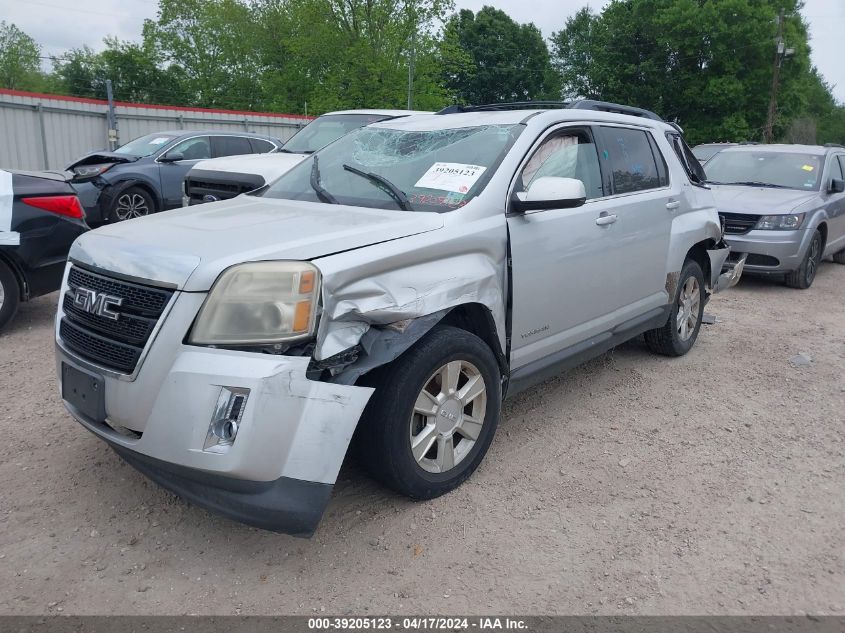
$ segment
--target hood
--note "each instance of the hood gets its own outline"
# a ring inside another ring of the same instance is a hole
[[[74,161],[67,166],[65,170],[70,170],[76,166],[85,165],[109,163],[126,163],[138,161],[140,157],[120,153],[105,151],[99,151],[90,153]]]
[[[306,260],[438,229],[444,224],[442,215],[434,213],[416,213],[244,196],[235,199],[182,208],[103,227],[82,236],[74,244],[70,252],[71,259],[108,271],[168,284],[187,291],[207,291],[224,268],[243,262],[280,259]]]
[[[819,194],[815,191],[807,191],[761,187],[730,185],[710,185],[713,193],[718,211],[723,212],[762,215],[773,215],[790,213],[797,207],[811,200]]]
[[[264,178],[265,183],[270,183],[307,158],[308,154],[282,153],[239,155],[200,161],[192,168],[201,171],[212,171],[253,174],[259,175]]]

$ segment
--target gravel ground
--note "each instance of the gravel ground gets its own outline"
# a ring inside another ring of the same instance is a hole
[[[370,482],[353,463],[344,467],[332,502],[314,539],[305,540],[259,531],[214,516],[171,495],[139,475],[64,413],[54,379],[52,331],[55,295],[28,303],[0,340],[0,421],[5,429],[0,458],[0,614],[173,614],[454,613],[749,614],[845,613],[845,267],[825,263],[810,291],[791,290],[773,282],[749,279],[709,304],[717,324],[705,326],[693,352],[679,360],[652,357],[638,340],[509,401],[491,451],[475,475],[457,491],[431,502],[409,502]],[[813,358],[808,366],[794,367],[788,360],[801,352]]]

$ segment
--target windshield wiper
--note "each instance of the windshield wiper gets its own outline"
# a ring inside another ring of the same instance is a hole
[[[379,188],[391,195],[403,211],[413,211],[411,204],[406,195],[391,182],[387,179],[377,174],[365,172],[347,164],[343,164],[344,170],[354,173],[367,179],[374,183]]]
[[[326,190],[322,186],[320,182],[320,175],[318,163],[318,157],[314,154],[310,178],[310,184],[316,193],[318,197],[322,202],[332,204],[339,204],[335,198]]]
[[[722,185],[729,185],[752,186],[758,187],[779,188],[789,188],[787,186],[759,181],[747,181],[725,182],[712,181],[708,180],[707,183],[709,184]]]

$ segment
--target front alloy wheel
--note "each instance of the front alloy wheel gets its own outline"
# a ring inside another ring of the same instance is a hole
[[[785,282],[787,286],[798,289],[807,289],[812,285],[822,259],[823,247],[823,240],[820,232],[816,230],[813,235],[811,242],[804,259],[798,269],[792,271],[785,276]]]
[[[456,360],[443,365],[431,375],[417,397],[410,421],[410,443],[413,456],[421,468],[432,473],[445,473],[459,465],[470,453],[482,431],[487,405],[487,395],[483,377],[478,369],[472,363],[462,360]]]
[[[148,195],[137,188],[130,188],[118,196],[113,208],[112,217],[114,221],[122,221],[142,217],[147,215],[151,212],[152,208],[151,202]]]
[[[363,377],[362,384],[377,388],[365,410],[356,433],[355,444],[361,463],[373,476],[392,489],[415,499],[431,499],[452,490],[469,477],[481,461],[493,439],[501,410],[501,376],[498,362],[490,347],[476,335],[453,326],[438,325],[395,361]]]

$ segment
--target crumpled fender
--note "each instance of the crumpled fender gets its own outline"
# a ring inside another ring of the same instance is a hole
[[[504,223],[492,222],[474,232],[455,231],[449,240],[437,231],[315,260],[323,276],[322,300],[323,306],[314,355],[317,361],[329,358],[358,344],[372,325],[386,325],[400,321],[414,319],[468,303],[479,303],[491,310],[502,348],[505,349],[505,331],[506,229]]]

